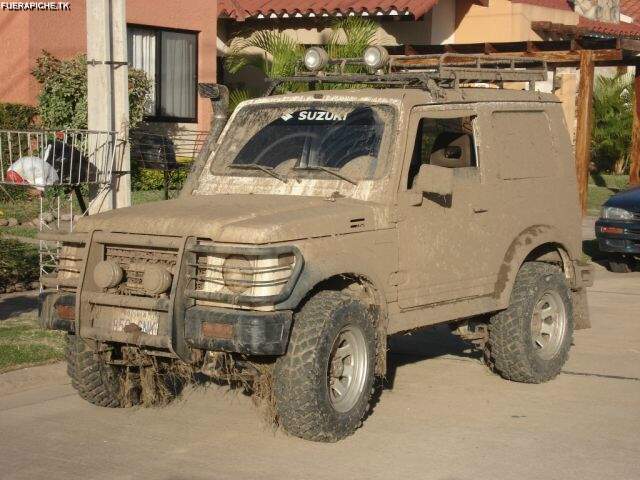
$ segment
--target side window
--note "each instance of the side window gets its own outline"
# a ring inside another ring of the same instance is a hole
[[[492,150],[495,154],[499,167],[500,178],[506,180],[514,180],[528,178],[542,178],[556,175],[558,167],[558,155],[551,129],[549,119],[544,111],[500,111],[493,113],[492,118],[493,141]],[[499,137],[495,136],[499,131]],[[509,139],[508,143],[503,139]]]
[[[476,150],[473,123],[475,117],[466,116],[451,118],[422,118],[419,122],[413,154],[408,177],[408,189],[412,188],[414,179],[423,164],[429,164],[456,169],[477,167]]]

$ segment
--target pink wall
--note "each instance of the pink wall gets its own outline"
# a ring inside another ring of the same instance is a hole
[[[0,102],[35,104],[40,87],[30,73],[41,51],[46,50],[60,58],[67,58],[86,51],[86,35],[85,0],[72,0],[70,12],[22,12],[0,11]],[[216,81],[216,10],[217,0],[190,0],[186,2],[178,0],[136,0],[127,2],[127,23],[198,31],[198,81],[204,83]],[[198,130],[208,130],[212,114],[210,100],[198,98]]]

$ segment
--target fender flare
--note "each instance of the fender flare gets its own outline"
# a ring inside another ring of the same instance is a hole
[[[494,296],[500,308],[506,308],[509,303],[511,293],[517,273],[529,254],[537,248],[544,245],[552,245],[560,251],[565,273],[569,279],[572,275],[571,252],[567,239],[562,237],[553,226],[540,224],[531,226],[522,231],[510,245],[503,258],[503,262],[498,271],[498,275],[494,289]]]

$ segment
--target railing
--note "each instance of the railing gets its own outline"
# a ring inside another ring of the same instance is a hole
[[[89,211],[82,195],[87,193],[87,187],[92,187],[94,193],[110,189],[120,145],[117,133],[108,131],[74,130],[0,130],[0,188],[13,198],[17,193],[22,193],[18,198],[38,201],[40,208],[37,227],[40,232],[57,231],[72,232],[77,219]],[[41,239],[39,243],[40,267],[41,278],[45,279],[52,275],[58,267],[61,248],[60,242]],[[50,286],[42,284],[43,289]]]
[[[0,184],[23,185],[40,190],[53,186],[64,186],[71,187],[89,184],[111,184],[117,148],[117,136],[116,132],[80,130],[0,130]]]

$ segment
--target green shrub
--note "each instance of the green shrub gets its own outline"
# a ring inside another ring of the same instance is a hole
[[[143,191],[160,190],[164,188],[164,172],[160,170],[144,169],[138,167],[137,163],[134,162],[132,166],[132,190],[137,191]],[[169,184],[171,190],[179,190],[182,186],[188,173],[188,168],[169,172],[170,179]]]
[[[87,64],[85,55],[79,55],[67,60],[60,60],[44,50],[36,61],[36,65],[32,73],[37,80],[42,86],[41,92],[38,98],[39,102],[38,110],[43,126],[50,128],[62,128],[83,129],[87,128]],[[151,87],[151,83],[144,72],[134,69],[129,69],[130,128],[133,128],[142,121]]]
[[[37,248],[32,245],[22,243],[18,241],[0,238],[0,289],[19,282],[25,283],[37,280],[39,275],[39,256]]]
[[[36,107],[28,105],[8,103],[0,103],[0,129],[17,130],[22,130],[27,129],[33,126],[36,115],[37,117],[38,112]]]
[[[628,74],[614,77],[605,77],[601,76],[596,78],[594,94],[594,125],[592,137],[592,149],[594,162],[599,172],[621,174],[628,171],[633,117],[633,77]]]

